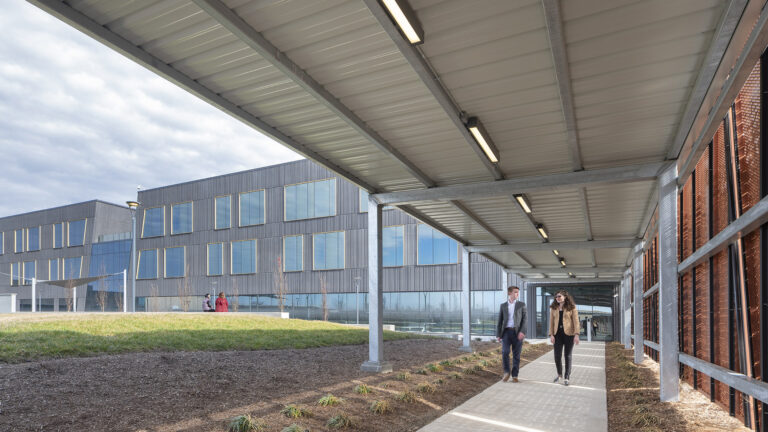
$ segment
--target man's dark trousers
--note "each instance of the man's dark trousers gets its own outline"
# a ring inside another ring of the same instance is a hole
[[[505,373],[509,373],[513,378],[518,376],[521,350],[523,344],[521,340],[518,339],[518,333],[517,329],[508,328],[504,330],[502,337],[502,352],[503,368]],[[510,371],[510,361],[509,359],[510,351],[512,352],[513,358],[512,367]]]

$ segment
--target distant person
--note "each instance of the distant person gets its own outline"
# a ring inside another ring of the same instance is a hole
[[[500,309],[496,332],[497,341],[502,342],[502,356],[504,372],[502,381],[507,382],[511,376],[514,383],[518,383],[518,376],[521,351],[526,330],[526,306],[522,301],[518,301],[519,293],[519,288],[515,286],[511,286],[507,288],[508,296],[508,300],[500,305]],[[510,350],[513,355],[513,361],[511,369],[509,360]]]
[[[228,302],[225,296],[224,292],[220,292],[215,302],[215,311],[218,312],[228,312]]]
[[[557,376],[554,380],[555,384],[563,378],[562,361],[563,348],[565,348],[565,366],[564,385],[568,387],[570,377],[572,361],[572,351],[574,344],[579,344],[580,323],[576,306],[572,297],[567,291],[561,290],[556,293],[555,299],[550,306],[550,321],[549,332],[550,342],[554,344],[554,353]]]
[[[202,308],[203,312],[215,312],[215,308],[211,306],[211,301],[210,294],[205,294],[205,297],[202,303]]]
[[[598,329],[598,324],[593,318],[592,323],[592,334],[593,338],[595,337]]]

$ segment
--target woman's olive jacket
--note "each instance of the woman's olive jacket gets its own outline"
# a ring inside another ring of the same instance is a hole
[[[580,324],[578,316],[578,312],[576,308],[570,311],[563,308],[563,329],[565,334],[569,336],[580,334]],[[554,336],[557,332],[559,324],[559,311],[557,308],[553,309],[550,308],[550,317],[549,336]]]

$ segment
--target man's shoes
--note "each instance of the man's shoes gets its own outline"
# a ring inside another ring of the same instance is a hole
[[[567,386],[569,386],[569,380],[567,379],[564,380],[564,385]]]
[[[514,377],[512,378],[513,382],[513,383],[517,383],[519,382],[518,377]]]
[[[502,380],[503,382],[507,382],[508,381],[510,377],[510,373],[504,373]]]
[[[557,383],[560,379],[560,376],[557,376],[553,381],[553,383]]]

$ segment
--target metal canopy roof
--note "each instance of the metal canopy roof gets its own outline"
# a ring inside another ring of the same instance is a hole
[[[670,159],[697,154],[711,108],[718,108],[719,88],[740,79],[731,70],[752,32],[762,33],[761,1],[726,0],[513,0],[409,0],[425,32],[425,43],[416,47],[405,41],[377,0],[113,0],[30,0],[31,2],[282,143],[375,194],[382,203],[392,203],[523,277],[550,281],[568,277],[568,270],[587,281],[619,279],[634,243],[644,235],[655,207],[656,177]],[[500,163],[491,164],[463,125],[470,116],[479,118],[500,151]],[[513,198],[514,193],[525,193],[534,212],[527,216]],[[542,244],[534,224],[545,224],[551,244]],[[569,265],[563,271],[551,250],[557,247]]]

